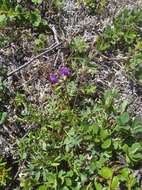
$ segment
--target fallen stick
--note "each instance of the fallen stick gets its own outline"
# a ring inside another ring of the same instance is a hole
[[[23,65],[22,65],[16,69],[7,74],[7,77],[5,78],[7,78],[13,75],[14,74],[27,66],[35,60],[47,53],[55,49],[59,46],[61,45],[61,43],[57,43],[59,44],[55,43],[53,44],[48,48],[44,51],[36,56],[32,58],[26,63]]]

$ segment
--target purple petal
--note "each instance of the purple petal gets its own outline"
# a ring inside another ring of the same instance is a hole
[[[58,79],[56,75],[54,74],[50,74],[49,79],[52,84],[54,84],[58,83]]]
[[[70,69],[67,67],[61,67],[59,70],[60,75],[63,76],[69,76],[70,74]]]

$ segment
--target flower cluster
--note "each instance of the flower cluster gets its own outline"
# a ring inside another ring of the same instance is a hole
[[[51,83],[51,84],[55,84],[58,83],[58,79],[56,74],[50,74],[49,79]]]
[[[69,68],[64,66],[65,67],[60,67],[58,71],[58,75],[57,76],[57,74],[52,73],[51,75],[50,73],[49,80],[51,83],[52,85],[53,83],[53,85],[58,83],[59,81],[58,76],[59,74],[60,76],[65,78],[69,76],[70,74],[70,69]]]

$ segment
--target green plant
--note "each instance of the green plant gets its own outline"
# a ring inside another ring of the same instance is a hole
[[[135,47],[136,42],[141,40],[141,32],[140,28],[142,15],[142,11],[140,10],[133,10],[131,11],[126,9],[118,16],[114,19],[113,26],[108,26],[104,31],[97,41],[97,46],[98,50],[103,51],[111,51],[113,52],[120,48],[122,50],[126,51],[130,50]]]
[[[78,36],[74,38],[71,42],[70,47],[72,51],[76,54],[82,54],[86,53],[87,49],[88,49],[88,45],[84,40],[84,39]]]
[[[139,188],[139,182],[133,174],[133,170],[139,168],[141,164],[142,158],[141,152],[142,148],[142,144],[136,135],[142,133],[141,122],[131,116],[127,109],[128,105],[126,101],[122,102],[121,106],[117,107],[114,102],[118,92],[114,89],[106,91],[100,97],[98,91],[94,78],[96,69],[90,62],[88,55],[88,44],[81,37],[76,37],[71,42],[69,46],[70,54],[67,60],[67,64],[56,68],[51,68],[52,73],[49,73],[50,95],[44,96],[44,105],[40,106],[30,102],[23,94],[17,93],[12,105],[16,113],[15,122],[17,125],[33,126],[33,129],[23,138],[17,139],[18,149],[16,156],[20,165],[22,165],[19,175],[20,188],[27,190],[57,189],[64,190],[91,190],[95,189],[100,190],[109,190],[118,188],[122,186],[126,189]]]
[[[125,60],[126,70],[128,74],[129,78],[131,78],[131,80],[136,79],[140,82],[141,82],[142,76],[141,63],[142,57],[141,53],[142,45],[142,33],[140,27],[141,25],[142,11],[141,9],[131,10],[131,11],[126,9],[115,18],[112,26],[109,26],[105,28],[103,32],[98,38],[96,42],[96,46],[98,50],[99,51],[106,54],[112,54],[114,55],[121,51],[122,53],[127,55],[129,60]]]
[[[54,84],[52,97],[46,97],[46,105],[43,111],[36,111],[24,102],[27,112],[24,116],[22,114],[18,121],[26,123],[38,124],[41,128],[36,131],[30,132],[27,138],[19,140],[19,156],[20,162],[23,161],[27,162],[20,173],[20,184],[25,189],[75,189],[79,190],[84,189],[113,189],[117,188],[122,184],[130,189],[133,187],[138,188],[138,183],[132,172],[133,167],[138,167],[141,161],[141,142],[135,143],[135,131],[133,131],[133,121],[126,111],[126,102],[122,104],[121,109],[114,106],[114,99],[116,95],[116,91],[107,91],[101,101],[97,103],[90,93],[83,94],[83,102],[79,89],[74,87],[72,88],[65,88],[71,81],[66,78],[65,80],[61,81],[57,84]],[[128,168],[128,172],[127,176],[123,176],[122,171]],[[121,165],[120,156],[124,163],[123,170]],[[86,86],[81,85],[81,90]]]
[[[133,173],[141,168],[142,156],[142,141],[136,136],[142,133],[142,123],[128,112],[128,104],[125,100],[120,106],[117,106],[115,101],[118,93],[115,89],[105,91],[100,93],[95,82],[95,77],[96,67],[90,62],[89,55],[89,47],[87,42],[81,37],[75,37],[68,46],[68,50],[63,65],[57,65],[56,69],[52,65],[47,76],[49,79],[49,93],[43,97],[44,101],[42,104],[29,101],[27,96],[17,91],[13,100],[10,105],[14,111],[12,116],[8,115],[8,121],[12,120],[15,125],[31,127],[31,130],[27,132],[23,138],[16,138],[16,149],[14,155],[17,159],[19,166],[16,179],[21,186],[16,189],[33,190],[95,190],[110,190],[117,189],[140,190],[140,182]],[[98,50],[106,53],[113,52],[122,46],[122,51],[132,53],[136,55],[131,61],[133,62],[131,67],[135,69],[140,63],[141,57],[140,52],[141,48],[139,28],[141,20],[141,12],[128,12],[126,11],[114,21],[114,28],[109,27],[97,41]],[[34,42],[38,49],[44,48],[46,41],[46,35],[41,30],[42,26],[47,26],[43,10],[39,8],[43,2],[42,0],[25,1],[21,5],[17,5],[17,0],[11,4],[6,0],[1,2],[2,7],[6,12],[3,11],[0,21],[2,26],[11,26],[13,22],[18,27],[23,26],[27,28],[32,28],[33,31],[40,31],[36,33],[37,38]],[[8,90],[4,84],[3,79],[6,72],[1,69],[2,81],[0,87],[0,101],[1,105],[0,120],[0,124],[6,123],[7,115],[7,106],[9,109],[9,97]],[[4,187],[7,183],[9,170],[2,159],[1,164],[2,178],[1,182]],[[58,0],[48,4],[49,15],[51,10],[55,11],[60,8],[57,5],[63,2]],[[106,1],[100,1],[99,5],[103,7]],[[93,1],[86,1],[92,6]],[[11,9],[13,16],[8,13]]]
[[[42,5],[44,2],[45,4],[44,0],[32,0],[31,2],[26,0],[20,4],[19,5],[18,1],[14,1],[12,4],[9,0],[3,0],[5,1],[0,1],[0,25],[1,27],[5,27],[7,25],[11,25],[15,24],[15,26],[33,27],[36,28],[42,27],[42,28],[48,25],[47,20],[42,16],[45,11],[46,8],[50,9],[54,9],[59,10],[62,4],[63,4],[63,0],[55,0],[50,3],[46,2],[46,6],[44,9]],[[40,9],[39,6],[39,5],[41,5]]]
[[[37,49],[43,49],[45,47],[46,43],[47,39],[46,41],[46,36],[44,34],[40,34],[38,37],[38,38],[35,39],[35,45]]]
[[[96,71],[95,68],[94,64],[92,64],[90,63],[89,54],[88,48],[89,48],[88,44],[82,37],[78,36],[74,37],[76,38],[73,38],[69,45],[70,51],[71,51],[71,55],[69,56],[68,61],[71,63],[72,67],[74,70],[77,69],[79,73],[80,72],[85,73],[87,75],[88,70],[89,72],[89,73],[93,75],[95,72]]]
[[[97,5],[95,1],[89,0],[83,0],[84,5],[89,8],[92,12],[95,10]]]
[[[2,78],[6,76],[5,75],[6,73],[4,68],[1,68],[1,72],[0,76],[1,74],[0,89],[0,105],[1,103],[0,110],[0,123],[1,125],[5,123],[7,119],[7,114],[8,116],[7,111],[8,113],[7,108],[8,107],[10,100],[10,93],[4,82]]]
[[[0,45],[1,47],[6,46],[12,42],[15,42],[17,39],[17,35],[19,35],[21,40],[22,31],[27,31],[28,34],[28,29],[30,29],[38,34],[35,36],[33,35],[30,40],[31,42],[31,39],[35,39],[36,36],[38,36],[36,40],[35,41],[36,45],[39,49],[45,46],[45,39],[43,39],[43,35],[51,32],[48,24],[50,23],[50,12],[53,12],[54,14],[58,12],[59,13],[63,5],[63,0],[57,0],[46,2],[48,1],[42,0],[24,1],[20,3],[17,1],[13,1],[12,3],[8,0],[3,0],[5,1],[0,1],[0,28],[3,32],[4,31],[2,35],[0,33],[0,40],[1,44]],[[56,19],[58,23],[59,22],[59,18],[55,15],[55,21]],[[26,36],[25,34],[25,37],[27,40]],[[49,12],[48,14],[46,13]]]
[[[127,71],[131,72],[130,73],[130,75],[132,79],[134,78],[140,83],[142,83],[142,64],[141,66],[142,57],[141,50],[138,51],[136,50],[133,55],[129,62],[128,62],[126,66],[127,66]]]
[[[0,159],[0,187],[4,187],[8,182],[10,179],[10,171],[11,169],[7,167],[7,163],[4,161],[2,157]]]
[[[101,0],[98,2],[94,0],[85,0],[81,1],[79,0],[79,4],[80,2],[84,2],[82,3],[90,10],[91,14],[96,14],[101,15],[104,11],[108,1],[106,0]]]

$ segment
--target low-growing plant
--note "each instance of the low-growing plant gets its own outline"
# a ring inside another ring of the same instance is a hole
[[[140,10],[129,10],[125,9],[122,13],[115,18],[114,17],[113,25],[111,26],[106,27],[103,32],[98,38],[97,43],[97,47],[99,51],[106,51],[113,52],[117,50],[118,49],[125,51],[129,51],[134,48],[136,43],[140,41],[141,41],[141,30],[140,28],[142,15],[142,11]]]
[[[19,141],[19,151],[20,161],[25,161],[27,163],[21,172],[20,175],[21,186],[25,189],[40,189],[44,187],[44,189],[101,189],[113,189],[117,188],[121,185],[125,186],[125,188],[139,187],[138,182],[133,175],[133,168],[141,162],[141,156],[142,146],[141,142],[134,143],[137,132],[141,129],[137,124],[133,129],[134,122],[128,117],[128,113],[126,112],[120,114],[111,103],[109,105],[107,99],[105,100],[105,106],[103,103],[95,104],[88,100],[91,105],[81,105],[82,109],[78,108],[75,109],[71,108],[64,95],[64,100],[58,97],[57,103],[54,108],[51,102],[51,109],[48,104],[48,110],[57,109],[50,112],[55,115],[49,115],[45,109],[43,113],[39,114],[39,122],[43,114],[47,113],[47,115],[44,115],[45,119],[41,119],[42,125],[39,130],[30,133],[27,138]],[[127,176],[123,176],[124,169],[129,171],[128,172]]]
[[[40,36],[48,33],[51,32],[50,29],[49,25],[50,21],[50,16],[51,12],[54,16],[56,12],[55,20],[59,20],[58,16],[57,16],[63,6],[64,1],[62,0],[47,1],[43,0],[19,1],[14,1],[12,2],[8,0],[3,0],[5,1],[0,1],[0,28],[3,32],[2,36],[0,36],[0,42],[1,42],[0,46],[3,47],[8,45],[12,42],[15,42],[17,38],[17,33],[19,34],[24,30],[30,29],[39,35],[36,40],[36,47],[40,48],[44,46],[45,42],[45,40]]]
[[[44,102],[41,106],[29,101],[27,96],[18,92],[17,91],[15,99],[11,102],[15,115],[13,118],[14,122],[20,126],[31,126],[31,130],[22,138],[16,139],[18,149],[15,156],[18,160],[20,168],[17,173],[20,186],[16,189],[33,190],[94,190],[110,190],[117,189],[140,190],[140,182],[133,172],[141,168],[142,158],[142,141],[136,136],[142,133],[142,125],[140,121],[129,113],[127,109],[128,105],[126,101],[122,102],[120,106],[116,106],[115,100],[118,92],[114,89],[99,93],[94,79],[96,70],[94,64],[91,64],[88,55],[88,44],[82,37],[75,37],[69,45],[69,55],[64,64],[56,68],[51,68],[49,75],[49,94],[44,97]],[[125,51],[139,51],[141,44],[136,40],[141,38],[139,31],[139,25],[141,21],[141,12],[136,13],[132,11],[132,15],[126,11],[114,21],[114,28],[109,27],[97,41],[97,46],[100,51],[105,52],[112,52],[120,46]],[[28,1],[24,2],[16,8],[19,12],[11,18],[10,13],[5,12],[0,18],[0,22],[4,25],[13,22],[20,25],[20,19],[28,27],[39,28],[43,24],[42,11],[38,9],[38,5],[42,5],[43,0],[32,0],[34,9],[29,12]],[[0,88],[0,100],[4,105],[0,111],[0,125],[6,121],[7,112],[6,101],[6,88],[2,80]],[[9,170],[5,170],[6,164],[2,162],[2,177],[1,184],[5,185],[7,182]],[[38,48],[43,48],[46,42],[44,34],[38,36],[35,42]],[[9,4],[9,1],[4,1],[0,3],[9,10],[15,10],[15,4]],[[51,1],[51,5],[55,6],[62,1]],[[138,66],[139,58],[133,59],[133,64],[136,60],[136,66]],[[102,3],[107,1],[101,1]]]
[[[9,25],[11,26],[14,25],[17,27],[19,26],[30,27],[30,26],[35,28],[47,26],[48,24],[47,20],[43,17],[43,14],[45,14],[46,9],[50,11],[55,8],[55,9],[59,9],[60,8],[62,3],[63,3],[63,0],[57,0],[50,2],[46,2],[45,6],[44,4],[44,0],[38,0],[26,1],[19,3],[17,2],[19,1],[13,1],[13,3],[7,0],[5,0],[0,2],[0,26],[4,28],[5,27]],[[40,4],[40,8],[39,6]]]
[[[35,39],[35,45],[37,49],[38,50],[43,49],[45,46],[47,42],[47,41],[46,37],[47,39],[46,35],[42,34],[41,33],[38,37],[38,38]]]
[[[98,1],[94,0],[81,0],[83,1],[77,0],[80,2],[78,3],[83,3],[90,11],[91,14],[101,15],[104,11],[106,7],[108,0],[102,0]]]
[[[89,58],[89,50],[88,52],[89,46],[88,44],[82,37],[78,36],[74,38],[73,38],[69,46],[71,54],[70,55],[68,59],[67,60],[71,65],[73,70],[78,69],[78,72],[81,72],[86,73],[87,75],[86,74],[86,78],[88,74],[86,72],[86,70],[93,76],[96,71],[96,67],[93,63],[92,65],[91,62]]]
[[[142,34],[140,26],[141,26],[142,10],[140,9],[132,10],[128,10],[126,9],[115,18],[114,17],[113,25],[111,26],[106,27],[103,32],[98,38],[96,42],[96,46],[99,52],[106,53],[109,57],[109,54],[113,54],[113,55],[117,54],[121,51],[124,55],[128,56],[128,58],[124,63],[126,66],[126,70],[128,74],[128,77],[133,80],[134,78],[138,80],[139,81],[141,81],[142,77],[141,63],[142,59],[141,53],[142,41]]]
[[[88,44],[84,41],[84,39],[78,36],[74,38],[71,42],[70,47],[73,53],[81,55],[82,54],[86,53],[88,48]]]
[[[140,48],[139,50],[135,50],[132,57],[128,62],[126,66],[127,66],[126,68],[129,73],[129,76],[132,78],[130,79],[135,79],[139,82],[138,83],[142,84],[142,66],[141,61],[142,63],[142,56]]]
[[[5,186],[6,186],[6,185],[9,181],[11,179],[10,174],[10,170],[11,170],[7,165],[7,164],[1,156],[0,158],[0,186],[1,188]]]
[[[0,109],[0,125],[4,124],[5,123],[7,118],[8,108],[10,100],[10,93],[7,87],[6,86],[6,85],[3,80],[6,74],[6,72],[4,68],[1,68],[1,72],[0,77],[1,78],[0,81],[1,79],[0,84],[0,106],[1,104]]]
[[[86,70],[79,72],[70,65],[70,69],[68,66],[61,66],[55,73],[51,73],[49,77],[49,81],[51,84],[51,95],[46,97],[45,101],[44,108],[40,109],[29,104],[25,97],[18,95],[15,101],[15,109],[21,109],[16,120],[22,124],[27,124],[38,125],[37,130],[29,132],[28,136],[18,141],[18,149],[19,163],[25,163],[19,174],[20,186],[26,190],[35,189],[39,190],[43,189],[78,190],[91,190],[95,189],[100,190],[108,190],[120,188],[122,186],[126,189],[135,189],[140,190],[140,185],[138,180],[133,174],[133,169],[139,168],[142,160],[142,143],[136,137],[138,133],[142,133],[141,123],[127,112],[127,105],[126,101],[122,103],[120,107],[116,107],[115,102],[115,98],[117,94],[116,90],[106,91],[101,99],[98,100],[95,84],[93,81],[89,80],[89,91],[87,81],[82,80],[90,70],[90,66],[86,65]],[[76,82],[76,76],[80,79],[78,85]],[[84,70],[84,65],[81,66]]]

